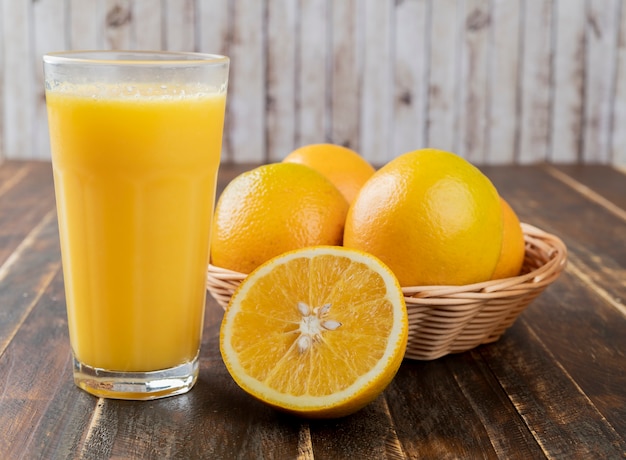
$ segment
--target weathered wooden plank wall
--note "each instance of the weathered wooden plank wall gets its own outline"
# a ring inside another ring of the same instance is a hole
[[[626,41],[626,8],[621,0],[91,0],[0,0],[0,158],[49,158],[41,57],[46,51],[66,49],[165,49],[224,53],[233,59],[223,159],[235,162],[279,160],[299,144],[328,141],[351,146],[377,165],[411,149],[429,146],[455,151],[476,163],[591,162],[626,165]]]

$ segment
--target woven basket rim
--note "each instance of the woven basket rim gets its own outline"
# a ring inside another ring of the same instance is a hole
[[[209,263],[209,273],[212,273],[221,278],[224,279],[241,280],[247,277],[248,275],[243,273],[224,268]]]

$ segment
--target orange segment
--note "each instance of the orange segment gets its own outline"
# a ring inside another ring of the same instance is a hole
[[[223,359],[234,380],[247,392],[272,406],[307,417],[340,417],[356,411],[377,397],[393,379],[403,358],[408,336],[408,319],[402,291],[392,272],[376,258],[365,253],[340,247],[318,246],[288,252],[267,262],[248,276],[233,296],[222,322],[220,344]]]

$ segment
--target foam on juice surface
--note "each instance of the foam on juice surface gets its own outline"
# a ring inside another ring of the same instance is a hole
[[[223,96],[227,89],[201,83],[172,83],[168,84],[156,83],[152,84],[148,83],[134,84],[129,83],[119,84],[76,84],[63,82],[46,86],[47,93],[59,93],[80,98],[88,97],[93,99],[112,100],[139,100],[143,101],[156,100],[162,101],[171,100],[195,99],[208,97]]]

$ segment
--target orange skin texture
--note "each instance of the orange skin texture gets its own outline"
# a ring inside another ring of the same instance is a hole
[[[346,147],[333,144],[310,144],[296,149],[284,158],[283,162],[292,162],[306,165],[318,171],[326,177],[342,192],[348,203],[352,203],[358,192],[363,185],[375,172],[375,168],[364,158],[356,152]]]
[[[227,186],[217,202],[212,226],[211,247],[211,264],[243,273],[249,273],[255,268],[271,258],[287,251],[314,245],[341,245],[348,204],[343,196],[331,182],[318,172],[306,166],[292,163],[278,163],[261,166],[238,176]]]
[[[401,155],[376,172],[363,186],[349,210],[344,233],[344,246],[359,249],[375,255],[390,267],[403,286],[444,285],[461,285],[490,280],[501,252],[503,223],[499,196],[493,184],[475,167],[455,154],[433,149],[421,149]]]
[[[520,272],[523,265],[525,253],[525,243],[523,231],[518,217],[507,201],[501,198],[501,202],[504,226],[503,231],[503,240],[502,249],[498,263],[491,279],[499,279],[517,276]]]

